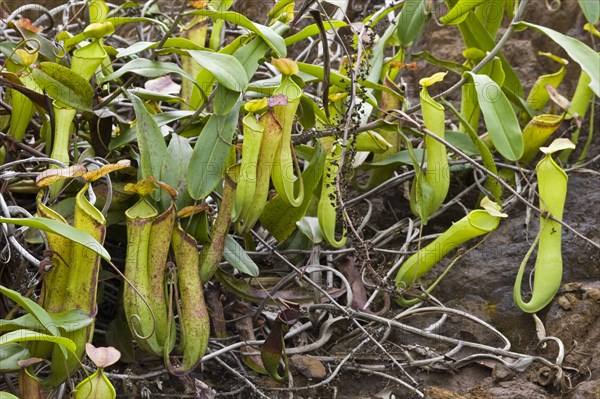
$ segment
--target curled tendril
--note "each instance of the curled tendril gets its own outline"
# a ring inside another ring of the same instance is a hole
[[[139,315],[136,314],[132,315],[128,321],[130,324],[133,332],[136,339],[146,340],[150,338],[155,332],[157,323],[156,318],[151,306],[146,299],[137,288],[112,262],[109,261],[107,262],[116,273],[130,286],[143,302],[150,311],[152,318],[152,329],[150,333],[146,336],[141,335],[137,330],[134,321],[136,320],[141,323],[141,319]]]
[[[540,340],[538,346],[542,347],[546,341],[552,341],[556,343],[558,347],[558,352],[555,363],[558,366],[562,366],[565,354],[564,344],[563,343],[559,338],[552,336],[547,336]]]
[[[144,340],[144,341],[150,338],[154,333],[156,329],[156,320],[153,312],[151,308],[141,294],[139,294],[140,297],[149,308],[152,315],[153,321],[153,328],[149,334],[145,336],[140,334],[137,329],[135,325],[134,321],[138,321],[138,323],[141,323],[141,319],[138,314],[134,314],[130,317],[129,321],[135,338],[137,339]]]
[[[177,308],[177,313],[181,314],[179,293],[176,282],[177,282],[177,270],[174,263],[171,261],[167,261],[167,271],[168,281],[173,282],[169,286],[168,292],[169,302],[167,321],[169,327],[174,320],[173,309],[173,297],[176,297],[174,302]],[[164,353],[163,357],[165,366],[169,372],[174,375],[178,375],[179,371],[176,364],[172,363],[169,356],[168,345],[164,345]],[[170,335],[173,329],[167,328],[168,334],[165,342],[169,342],[171,338]]]
[[[41,44],[38,39],[29,38],[31,39],[20,40],[10,54],[6,59],[0,70],[6,69],[6,63],[15,55],[16,51],[20,49],[25,51],[31,55],[37,53],[41,48]],[[33,49],[28,47],[28,44],[32,42],[36,44]]]
[[[21,48],[25,50],[29,54],[33,54],[40,51],[41,49],[41,44],[39,40],[35,38],[29,38],[19,42],[19,43],[15,49]],[[35,45],[30,48],[27,46],[34,42]]]
[[[546,6],[548,10],[552,12],[556,12],[561,6],[561,0],[545,0]]]

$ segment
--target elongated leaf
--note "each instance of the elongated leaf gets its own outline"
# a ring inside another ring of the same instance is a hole
[[[439,58],[433,55],[431,52],[425,50],[418,52],[412,54],[414,59],[422,59],[433,65],[440,67],[458,74],[461,74],[470,69],[464,65],[457,62],[450,61]]]
[[[474,12],[478,17],[492,38],[496,38],[498,30],[502,22],[506,6],[506,0],[489,0],[484,2],[481,6],[476,8]]]
[[[170,38],[165,41],[160,51],[172,52],[171,47],[180,50],[201,50],[210,53],[213,51],[209,50],[186,38]],[[117,54],[116,58],[121,58],[133,55],[148,49],[152,49],[157,48],[158,42],[143,41],[141,42],[137,42],[133,44],[125,49],[120,50]]]
[[[486,127],[498,152],[508,160],[514,161],[520,158],[523,153],[524,149],[523,139],[517,118],[510,103],[498,85],[489,76],[467,72],[473,78],[480,107],[484,117]]]
[[[238,60],[234,56],[218,53],[210,53],[205,51],[193,50],[189,50],[188,53],[194,60],[204,68],[210,71],[214,76],[218,82],[227,88],[234,91],[240,92],[245,90],[248,84],[248,77],[244,68]]]
[[[48,95],[53,99],[61,103],[80,110],[89,110],[93,103],[93,90],[90,84],[82,77],[68,68],[58,64],[50,62],[41,62],[37,68],[33,68],[33,78],[41,89],[45,90]]]
[[[284,39],[271,28],[253,22],[241,14],[231,11],[195,10],[187,14],[192,15],[206,16],[215,19],[221,19],[234,24],[245,28],[255,33],[263,39],[274,51],[276,56],[280,58],[287,56],[287,49]]]
[[[58,313],[52,313],[48,314],[51,321],[51,326],[58,326],[62,329],[68,332],[78,330],[91,324],[94,320],[94,318],[89,316],[87,313],[81,310],[76,309]],[[0,320],[0,333],[20,329],[26,329],[30,330],[43,331],[47,329],[37,318],[31,311],[30,313],[12,320]]]
[[[303,40],[309,37],[314,36],[320,34],[319,29],[317,24],[312,24],[302,29],[300,32],[286,38],[285,39],[285,44],[288,46]],[[348,25],[345,21],[325,21],[324,24],[326,30],[330,30],[337,29],[344,27]]]
[[[25,347],[17,343],[12,343],[8,344],[0,345],[0,372],[10,372],[19,371],[21,368],[18,363],[19,361],[27,359],[31,357],[29,350]],[[0,394],[0,399],[3,397]]]
[[[600,18],[600,2],[596,0],[579,0],[579,4],[586,19],[590,24],[595,24]]]
[[[0,399],[19,399],[18,397],[10,393],[3,391],[1,392],[0,393]]]
[[[569,56],[590,76],[591,80],[589,86],[596,95],[600,98],[600,67],[600,55],[579,40],[565,35],[549,28],[526,22],[521,22],[516,25],[518,29],[521,28],[530,27],[543,33],[549,37],[566,51]]]
[[[110,22],[114,25],[117,26],[129,23],[133,23],[142,22],[147,23],[156,24],[160,26],[164,32],[168,32],[169,28],[166,24],[155,18],[137,17],[124,17],[120,16],[118,17],[107,18],[105,22]]]
[[[70,339],[59,336],[54,336],[45,334],[35,331],[20,329],[0,336],[0,346],[11,343],[34,341],[41,341],[59,344],[71,352],[75,352],[76,346],[74,342]]]
[[[194,82],[194,78],[174,63],[154,61],[142,58],[137,58],[124,65],[118,70],[106,76],[100,80],[101,83],[119,78],[120,77],[127,73],[133,73],[145,77],[154,78],[173,73],[181,76]]]
[[[89,234],[73,227],[65,223],[46,218],[39,217],[23,218],[6,218],[0,217],[0,223],[20,225],[57,234],[80,244],[100,255],[105,260],[110,261],[111,259],[110,255],[102,245]]]
[[[157,42],[145,41],[136,42],[128,47],[119,51],[116,56],[117,59],[133,55],[145,50],[151,48],[157,44]]]
[[[196,143],[194,149],[190,162],[187,175],[188,190],[192,198],[197,200],[205,198],[221,181],[225,171],[227,159],[233,136],[237,126],[240,105],[239,101],[228,115],[221,115],[213,114],[210,118],[200,134]]]
[[[484,51],[490,51],[495,47],[496,42],[477,15],[471,14],[466,20],[458,25],[459,29],[464,40],[467,48],[477,48]],[[508,62],[503,54],[499,52],[498,56],[502,63],[502,68],[505,74],[505,81],[503,86],[509,89],[519,97],[523,97],[523,90],[520,79]]]
[[[251,259],[243,248],[229,235],[226,235],[225,244],[223,255],[229,264],[236,269],[241,272],[251,276],[256,277],[259,275],[259,269],[255,262]]]
[[[24,309],[42,325],[43,325],[45,330],[55,336],[60,336],[60,333],[58,329],[48,313],[39,305],[28,298],[25,297],[16,291],[10,289],[0,285],[0,293],[9,298]]]
[[[451,10],[444,16],[440,18],[440,22],[447,25],[453,25],[462,22],[469,12],[480,4],[486,0],[459,0]]]
[[[408,150],[401,150],[391,155],[385,159],[375,162],[369,163],[365,163],[361,164],[360,169],[370,169],[384,167],[392,165],[408,165],[412,164],[412,159],[410,154]],[[421,149],[413,149],[414,153],[417,159],[422,159],[424,155],[424,151]]]
[[[324,70],[323,66],[299,62],[296,62],[300,71],[316,78],[322,82],[324,75]],[[350,78],[336,71],[331,70],[330,75],[330,84],[337,86],[345,91],[350,84]],[[384,91],[393,95],[401,97],[400,95],[393,90],[385,86],[367,80],[363,80],[358,83],[367,88],[380,91]],[[375,106],[377,103],[373,96],[369,93],[367,93],[369,105],[370,104]],[[307,83],[314,81],[309,78],[305,79],[303,75],[299,73],[299,76]]]
[[[159,127],[140,99],[135,96],[131,96],[131,100],[133,105],[136,116],[136,135],[140,153],[142,178],[152,176],[158,179],[161,175],[161,169],[164,156],[167,150],[166,144]]]
[[[412,43],[421,33],[429,17],[430,12],[428,2],[420,0],[407,0],[404,5],[399,15],[399,20],[397,30],[397,35],[399,40],[402,45],[406,45]]]
[[[187,139],[175,134],[173,134],[163,159],[160,180],[166,183],[178,191],[178,195],[175,201],[177,209],[181,209],[191,203],[191,198],[186,188],[186,174],[188,165],[189,165],[193,150]],[[164,189],[161,193],[161,201],[163,209],[167,209],[172,200],[169,194]]]

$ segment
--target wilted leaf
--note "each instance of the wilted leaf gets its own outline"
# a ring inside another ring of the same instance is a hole
[[[39,187],[45,187],[49,186],[57,181],[66,179],[71,178],[82,176],[88,171],[83,165],[74,165],[67,168],[48,169],[40,173],[36,178],[36,185]]]
[[[33,25],[31,21],[27,18],[24,18],[14,21],[14,24],[17,26],[32,32],[37,33],[41,32],[43,29],[42,27]]]
[[[127,183],[124,187],[124,191],[137,194],[141,196],[145,196],[155,191],[157,187],[152,180],[151,182],[150,179],[143,179],[135,183]]]
[[[121,160],[116,163],[104,165],[98,169],[88,172],[83,175],[84,180],[88,182],[93,182],[114,171],[115,171],[127,168],[131,166],[130,160]]]
[[[210,209],[209,205],[207,203],[203,202],[199,204],[194,206],[187,206],[183,208],[177,212],[177,217],[180,218],[185,218],[190,217],[197,214],[205,212]]]

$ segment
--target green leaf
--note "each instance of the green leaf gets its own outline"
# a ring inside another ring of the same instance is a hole
[[[18,26],[11,22],[8,25],[8,26],[18,31],[26,42],[31,43],[35,43],[35,47],[39,54],[46,58],[47,60],[51,61],[55,61],[59,57],[64,57],[64,50],[60,47],[57,46],[55,40],[50,40],[43,35],[31,31],[24,27]]]
[[[596,95],[600,98],[600,67],[600,55],[592,49],[580,41],[574,38],[565,35],[549,28],[525,22],[520,22],[516,25],[517,29],[530,27],[544,33],[565,50],[572,59],[579,64],[582,69],[590,76],[591,80],[589,86]]]
[[[140,41],[133,44],[126,48],[119,51],[116,56],[117,59],[133,55],[145,50],[151,48],[157,44],[157,42],[144,41]]]
[[[186,174],[193,150],[187,139],[175,134],[173,134],[165,153],[162,164],[160,180],[177,190],[178,194],[175,199],[176,209],[181,209],[186,206],[191,204],[192,201],[186,187]],[[167,209],[172,200],[171,196],[165,191],[161,189],[161,201],[163,209]]]
[[[296,224],[298,228],[303,234],[307,236],[312,243],[317,244],[321,243],[324,239],[317,217],[307,216],[303,216]]]
[[[0,372],[10,372],[19,371],[21,368],[18,363],[19,361],[27,359],[31,357],[29,350],[25,347],[17,343],[10,343],[8,344],[0,345]],[[2,397],[0,394],[0,398]]]
[[[101,83],[117,79],[127,73],[133,73],[145,77],[154,78],[173,73],[181,76],[193,82],[195,82],[194,78],[176,64],[168,62],[153,61],[143,58],[138,58],[128,62],[128,63],[124,65],[118,70],[108,75],[99,80]]]
[[[365,163],[361,164],[360,169],[369,169],[389,166],[392,165],[409,165],[413,163],[410,152],[407,150],[401,150],[390,156],[380,161],[369,163]],[[417,159],[422,159],[424,155],[423,153],[423,149],[414,149],[413,151]]]
[[[407,0],[404,5],[399,15],[398,27],[396,31],[399,40],[402,45],[407,45],[413,42],[421,33],[427,21],[428,21],[430,12],[428,2],[421,0]]]
[[[136,96],[131,96],[131,100],[133,105],[136,116],[136,135],[140,153],[142,178],[152,176],[159,180],[161,174],[161,169],[164,156],[167,150],[164,138],[159,127],[145,106],[141,99]]]
[[[461,75],[470,69],[464,65],[457,62],[450,61],[439,58],[435,56],[429,51],[421,51],[412,54],[414,59],[422,59],[431,64],[437,66],[455,73]]]
[[[458,26],[467,48],[477,48],[485,52],[490,51],[495,47],[496,42],[477,15],[471,14],[467,20],[459,24]],[[502,63],[502,68],[505,74],[505,81],[502,87],[507,87],[519,97],[523,97],[523,91],[520,79],[508,62],[503,54],[499,52],[498,56]]]
[[[205,48],[188,39],[174,37],[166,40],[162,47],[161,52],[165,51],[170,52],[171,48],[179,50],[200,50],[211,53],[213,52],[209,49]],[[117,59],[133,55],[148,49],[153,49],[158,46],[158,42],[142,41],[133,44],[126,48],[119,51],[116,56]]]
[[[286,43],[282,37],[270,28],[253,22],[241,14],[230,11],[195,10],[186,15],[193,15],[206,16],[215,19],[221,19],[231,23],[245,28],[255,33],[263,39],[275,53],[278,58],[286,57],[287,53]]]
[[[467,72],[473,79],[480,107],[484,117],[485,123],[494,145],[500,154],[507,159],[513,161],[517,160],[522,156],[524,149],[523,139],[518,120],[510,103],[498,85],[489,76]]]
[[[35,331],[21,329],[19,330],[13,331],[0,336],[0,346],[6,345],[6,344],[19,342],[40,341],[58,344],[65,348],[70,352],[74,353],[76,349],[76,344],[70,339],[59,336],[54,336],[45,334]]]
[[[107,251],[98,241],[89,234],[64,223],[50,219],[41,217],[19,218],[6,218],[0,217],[0,223],[20,225],[53,233],[69,239],[82,245],[96,253],[107,261],[111,260],[110,254]]]
[[[49,314],[51,326],[57,326],[67,332],[75,331],[89,326],[94,320],[94,318],[89,316],[85,311],[75,309],[63,312]],[[31,312],[16,319],[8,320],[4,319],[0,320],[0,333],[20,329],[24,329],[40,331],[46,330],[48,328],[43,324],[42,324]]]
[[[255,262],[249,257],[244,248],[239,245],[236,240],[229,235],[226,235],[225,244],[223,255],[225,259],[232,267],[245,274],[255,277],[259,276],[259,269]]]
[[[596,23],[600,18],[600,2],[597,0],[579,0],[579,4],[586,19],[592,25]]]
[[[233,137],[237,127],[240,102],[238,102],[230,113],[226,115],[222,115],[212,114],[208,121],[202,130],[195,145],[188,169],[187,177],[188,189],[192,198],[199,200],[204,198],[209,195],[214,188],[221,182],[225,172],[226,166],[226,162]]]
[[[0,399],[19,399],[18,397],[10,393],[2,391],[0,391]]]
[[[321,81],[324,79],[324,70],[323,66],[299,62],[296,62],[300,70],[304,74],[298,74],[305,83],[310,83],[315,80],[303,75],[306,74],[314,77]],[[330,84],[334,85],[343,90],[347,90],[351,82],[349,77],[343,75],[337,71],[331,70],[330,75]],[[357,82],[364,87],[380,91],[384,91],[393,95],[400,96],[395,91],[385,86],[366,80],[362,80]],[[367,93],[369,103],[375,106],[377,103],[374,97],[369,93]]]
[[[51,62],[42,62],[37,67],[32,70],[34,79],[40,88],[46,91],[47,95],[58,102],[80,110],[90,110],[93,104],[93,96],[94,92],[90,84],[82,77],[70,69],[58,64]]]
[[[124,17],[121,16],[117,17],[107,18],[105,22],[111,22],[113,25],[118,26],[129,23],[134,23],[141,22],[155,24],[159,25],[165,33],[169,31],[169,27],[158,19],[154,18],[138,17]]]
[[[241,92],[245,90],[248,84],[248,77],[244,68],[240,62],[232,55],[195,50],[188,50],[188,54],[200,65],[211,72],[220,84],[233,91]]]
[[[440,17],[440,22],[446,25],[454,25],[462,22],[470,11],[485,1],[486,0],[459,0],[451,10],[444,16]]]
[[[314,36],[320,33],[319,28],[317,24],[312,24],[302,29],[300,32],[286,38],[285,39],[285,45],[289,46],[312,36]],[[347,22],[341,21],[324,21],[324,26],[327,31],[337,29],[348,26]]]

